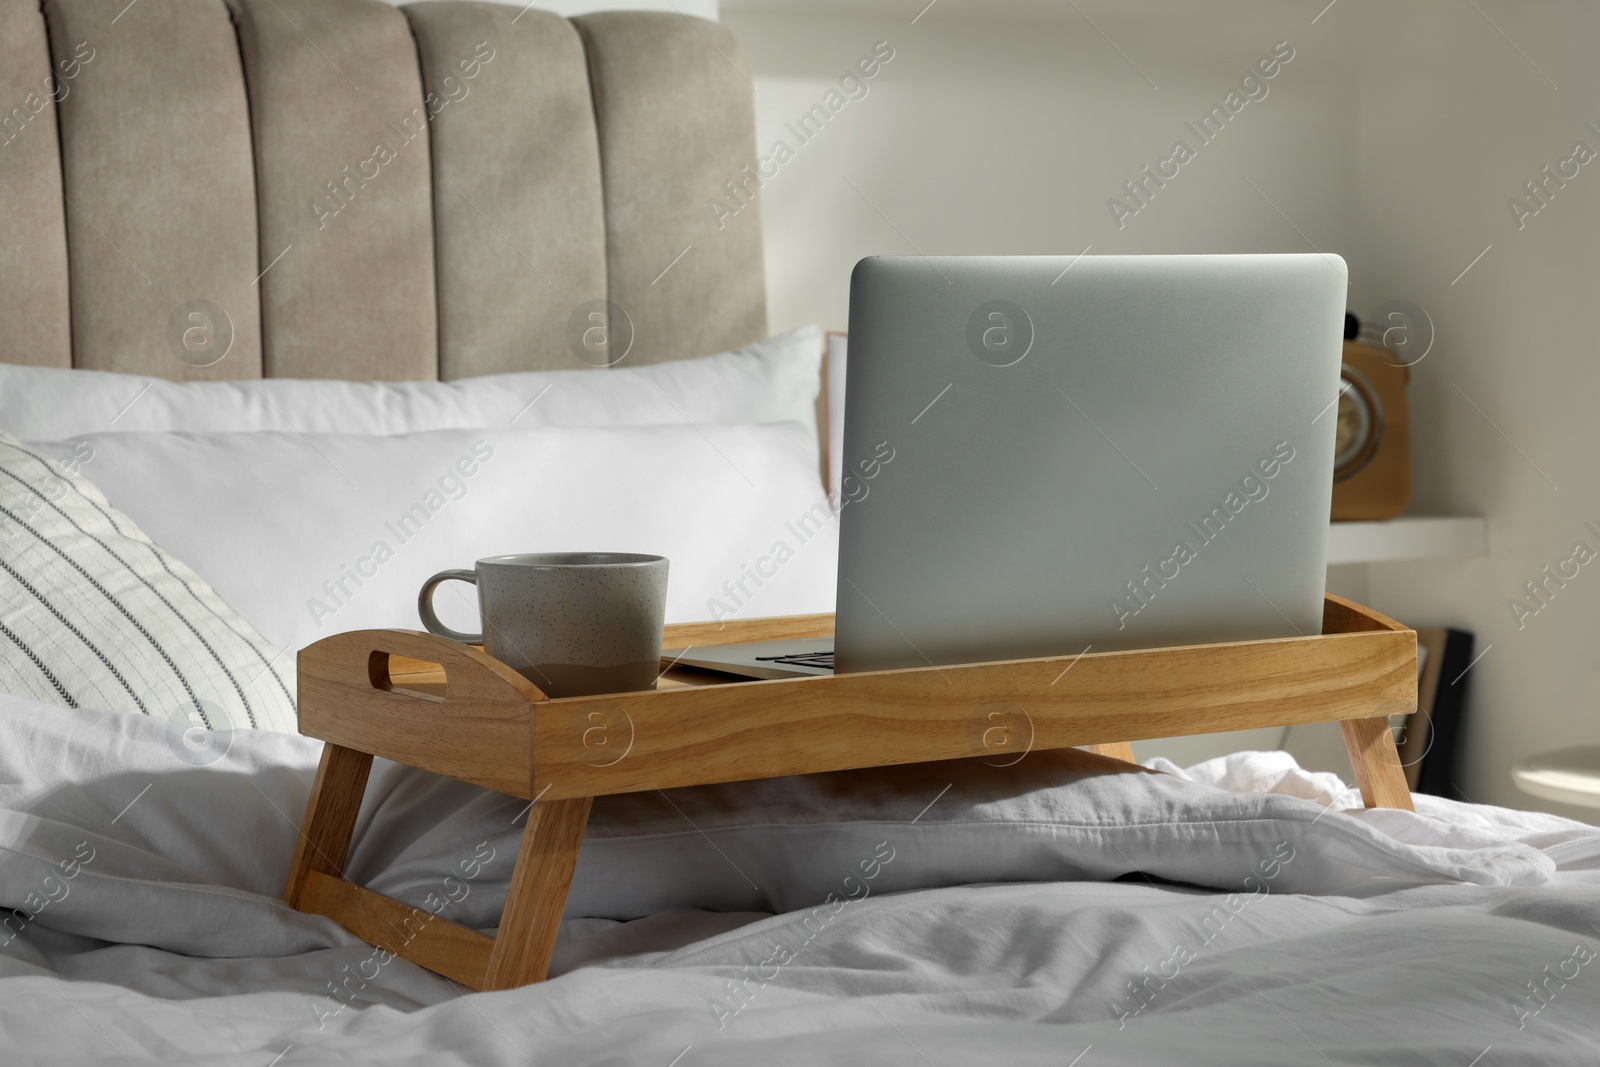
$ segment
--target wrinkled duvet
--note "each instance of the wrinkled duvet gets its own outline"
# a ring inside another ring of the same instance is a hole
[[[869,779],[906,790],[852,793],[848,778],[674,794],[647,810],[648,797],[597,803],[550,982],[507,992],[473,994],[276,901],[320,748],[311,739],[246,731],[197,741],[146,719],[0,698],[0,1065],[635,1064],[651,1065],[849,1063],[926,1065],[1273,1064],[1594,1064],[1600,1055],[1600,829],[1551,817],[1420,797],[1418,813],[1359,811],[1359,798],[1331,776],[1301,772],[1284,753],[1245,753],[1167,774],[1095,774],[1030,756],[1032,771],[922,768]],[[451,920],[490,931],[503,901],[525,803],[380,764],[360,821],[350,876]]]

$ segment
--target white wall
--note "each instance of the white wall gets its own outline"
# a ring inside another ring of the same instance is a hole
[[[814,104],[875,41],[887,40],[896,51],[863,100],[850,103],[761,192],[772,328],[779,330],[806,322],[845,327],[849,268],[867,254],[1078,253],[1091,242],[1095,252],[1272,251],[1350,250],[1355,232],[1353,24],[1308,27],[1298,8],[1276,2],[1089,4],[1085,8],[1128,60],[1077,14],[1032,19],[993,17],[991,9],[944,1],[910,24],[920,5],[871,4],[868,11],[905,7],[900,16],[755,12],[724,0],[721,20],[740,37],[756,71],[758,142],[764,151],[779,137],[796,142],[783,126]],[[1288,38],[1296,57],[1200,156],[1119,231],[1105,204],[1141,167],[1167,155],[1184,128],[1225,95],[1256,60]],[[1252,181],[1294,222],[1291,226],[1250,186]]]
[[[1550,807],[1517,791],[1507,777],[1510,764],[1521,755],[1600,739],[1600,677],[1594,643],[1600,635],[1600,562],[1588,567],[1520,630],[1507,602],[1581,539],[1600,551],[1600,538],[1582,527],[1600,519],[1600,472],[1594,411],[1600,378],[1600,304],[1595,298],[1600,217],[1600,162],[1589,165],[1520,231],[1506,203],[1545,167],[1565,158],[1579,138],[1600,152],[1600,136],[1583,124],[1600,120],[1594,57],[1600,45],[1600,26],[1591,4],[1478,0],[1484,14],[1444,0],[1408,0],[1360,7],[1362,56],[1359,170],[1362,272],[1358,294],[1408,296],[1428,309],[1439,330],[1435,350],[1414,372],[1410,395],[1415,412],[1417,494],[1427,509],[1487,514],[1490,546],[1486,559],[1372,567],[1369,600],[1397,617],[1448,621],[1476,631],[1479,647],[1493,646],[1474,669],[1461,789],[1475,800],[1521,807]],[[1490,244],[1493,248],[1458,282],[1451,281]]]
[[[1426,306],[1439,329],[1435,350],[1413,373],[1417,511],[1487,514],[1491,548],[1487,558],[1335,569],[1331,584],[1415,625],[1461,625],[1493,647],[1475,668],[1460,789],[1477,801],[1550,808],[1513,788],[1507,770],[1519,754],[1600,739],[1600,672],[1590,645],[1600,630],[1600,563],[1587,569],[1519,632],[1506,602],[1581,537],[1600,550],[1582,523],[1600,518],[1595,406],[1600,305],[1594,294],[1600,163],[1586,169],[1519,233],[1505,202],[1581,137],[1600,151],[1600,138],[1582,124],[1600,116],[1593,57],[1600,45],[1598,18],[1580,0],[1447,0],[1339,0],[1313,23],[1324,2],[1133,0],[1073,7],[1018,0],[942,0],[912,24],[921,2],[891,0],[807,7],[784,0],[723,0],[722,20],[740,36],[755,65],[759,141],[764,150],[856,60],[884,39],[896,57],[761,193],[773,330],[808,322],[845,327],[849,268],[868,253],[1038,253],[1194,251],[1339,251],[1351,264],[1356,311],[1402,296]],[[1105,206],[1126,179],[1158,156],[1257,59],[1284,38],[1297,50],[1262,102],[1249,104],[1222,136],[1120,231]],[[1271,731],[1141,746],[1185,759],[1279,740]],[[1337,767],[1341,758],[1335,731],[1296,730],[1294,748],[1309,761]],[[1455,286],[1450,282],[1489,243],[1495,247]]]

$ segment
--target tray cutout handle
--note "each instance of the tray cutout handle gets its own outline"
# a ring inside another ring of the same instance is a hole
[[[337,684],[448,704],[453,700],[502,699],[543,700],[546,696],[535,684],[480,649],[423,631],[383,630],[361,630],[332,635],[309,646],[300,653],[301,670]],[[394,656],[409,662],[394,664]]]
[[[368,680],[374,689],[442,704],[447,698],[450,671],[440,662],[407,657],[401,677],[401,684],[397,685],[391,670],[393,654],[382,650],[372,650],[368,656]]]

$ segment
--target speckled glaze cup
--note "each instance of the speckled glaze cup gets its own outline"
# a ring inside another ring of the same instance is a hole
[[[550,698],[653,689],[659,674],[669,563],[664,556],[632,553],[592,552],[503,555],[480,559],[473,570],[445,570],[426,580],[419,593],[418,612],[428,631],[466,643],[482,643],[487,653],[525,676]],[[443,625],[432,607],[433,590],[443,581],[455,579],[477,585],[483,634],[465,634]]]

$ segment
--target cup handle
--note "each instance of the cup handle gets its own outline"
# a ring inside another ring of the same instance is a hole
[[[424,627],[432,633],[466,644],[483,644],[483,635],[462,633],[445,626],[437,616],[432,603],[433,593],[437,586],[448,580],[458,580],[476,585],[478,576],[474,570],[444,570],[424,581],[418,596],[418,611]]]

